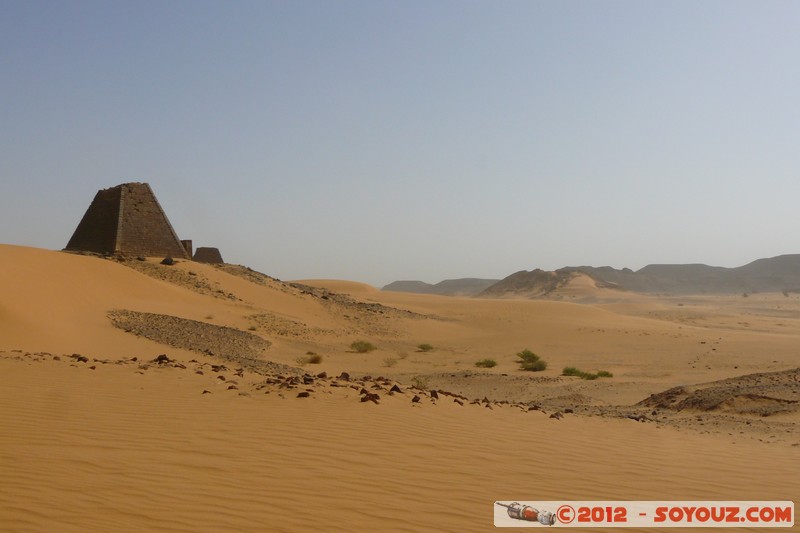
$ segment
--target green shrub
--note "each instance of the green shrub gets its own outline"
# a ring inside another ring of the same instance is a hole
[[[601,377],[613,377],[613,373],[603,370],[596,372],[598,373],[593,373],[582,371],[574,367],[565,367],[562,371],[562,376],[573,376],[578,377],[582,379],[589,380],[593,380],[597,379]]]
[[[435,348],[431,345],[426,343],[422,343],[417,346],[418,350],[421,352],[428,352],[433,350]]]
[[[538,355],[527,349],[517,353],[517,355],[520,359],[521,369],[527,371],[541,371],[547,369],[547,363],[538,356]]]
[[[547,363],[543,360],[540,359],[535,361],[522,361],[521,366],[522,370],[529,371],[544,371],[547,367]]]
[[[350,348],[354,351],[360,353],[365,353],[373,351],[378,348],[369,342],[360,340],[355,342],[351,343]]]
[[[480,360],[475,363],[476,368],[477,367],[486,368],[491,368],[497,366],[497,362],[493,359],[488,358],[486,359]]]
[[[534,353],[528,349],[525,349],[516,355],[525,362],[533,362],[539,360],[539,356]]]

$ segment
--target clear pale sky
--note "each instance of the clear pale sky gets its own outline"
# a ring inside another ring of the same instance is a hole
[[[63,249],[97,190],[130,181],[149,181],[180,237],[193,239],[195,246],[218,246],[225,258],[283,279],[340,278],[382,285],[397,279],[501,278],[517,270],[582,265],[640,268],[647,264],[694,262],[733,267],[759,258],[800,251],[800,3],[787,1],[366,1],[113,1],[2,1],[0,9],[0,242]]]

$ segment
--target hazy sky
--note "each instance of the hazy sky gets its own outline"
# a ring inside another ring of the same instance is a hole
[[[438,280],[461,277],[503,277],[517,270],[582,265],[640,268],[649,263],[697,262],[730,267],[800,249],[800,3],[787,1],[375,1],[20,1],[0,1],[0,242],[63,249],[97,190],[130,181],[149,181],[178,234],[200,246],[218,246],[227,261],[244,264],[282,279],[342,278],[382,285],[397,279]]]

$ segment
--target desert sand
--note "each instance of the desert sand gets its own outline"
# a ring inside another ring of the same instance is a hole
[[[7,531],[484,531],[492,529],[495,500],[800,500],[800,381],[800,300],[797,295],[649,296],[598,289],[582,278],[546,300],[487,300],[385,292],[354,282],[319,280],[284,283],[243,267],[206,265],[185,261],[165,267],[157,259],[120,261],[2,244],[0,262],[0,529]],[[521,372],[515,353],[527,347],[549,363],[543,372]],[[566,366],[612,372],[614,377],[591,380],[560,376]],[[370,341],[378,349],[360,354],[349,347],[354,340]],[[477,368],[474,362],[489,358],[498,362],[494,368]]]

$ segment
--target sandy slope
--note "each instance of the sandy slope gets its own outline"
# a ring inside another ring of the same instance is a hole
[[[301,282],[304,287],[327,288],[338,294],[318,292],[185,261],[158,279],[109,260],[0,245],[0,529],[14,531],[243,530],[481,531],[491,529],[494,500],[619,499],[799,499],[797,417],[757,420],[758,432],[727,425],[706,426],[692,415],[680,425],[615,418],[580,409],[631,404],[671,387],[799,366],[800,304],[777,294],[716,301],[699,298],[602,300],[591,306],[561,301],[474,300],[382,292],[349,282]],[[380,403],[363,402],[354,388],[313,384],[309,398],[296,398],[305,385],[266,384],[263,368],[209,370],[224,354],[210,355],[157,343],[113,327],[106,314],[115,308],[162,314],[249,332],[273,343],[262,356],[289,365],[310,350],[323,355],[323,364],[305,366],[306,371],[382,375],[402,384],[403,393],[380,392]],[[468,396],[544,404],[544,413],[496,403],[460,406],[449,397],[412,403],[406,383],[414,379]],[[551,366],[535,376],[517,371],[514,354],[526,346],[541,354]],[[558,376],[564,365],[613,370],[615,378],[590,382]],[[352,353],[348,344],[359,337],[373,341],[380,349],[368,354]],[[474,368],[475,360],[493,356],[499,365],[489,371]],[[549,414],[575,401],[576,412],[557,420]],[[169,365],[147,363],[161,352],[176,361]],[[415,350],[422,341],[436,346],[432,353]]]
[[[525,413],[509,408],[460,407],[448,402],[412,408],[404,398],[373,406],[335,396],[304,399],[238,395],[237,391],[215,389],[214,378],[174,369],[150,369],[139,375],[131,365],[100,365],[93,371],[84,366],[47,360],[3,362],[4,387],[0,393],[0,422],[5,429],[0,452],[0,520],[13,530],[145,530],[323,530],[468,531],[489,530],[494,499],[779,499],[800,495],[800,480],[789,466],[797,462],[796,448],[768,449],[753,440],[734,445],[721,438],[679,432],[629,421],[570,417],[558,421],[538,412]]]

